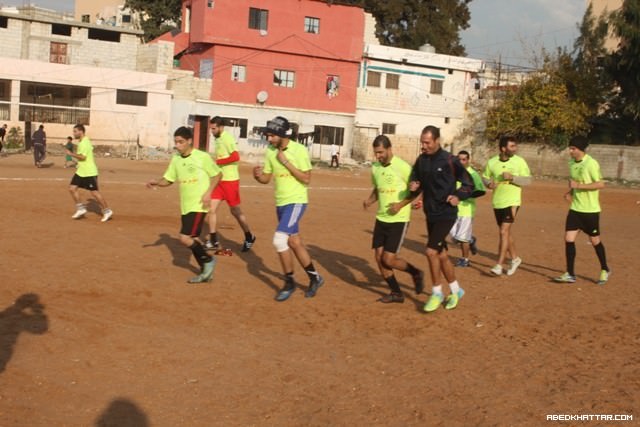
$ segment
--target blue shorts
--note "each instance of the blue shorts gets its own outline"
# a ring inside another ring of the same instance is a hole
[[[307,204],[299,203],[291,204],[276,207],[278,220],[279,221],[278,226],[276,231],[292,235],[299,233],[299,223],[306,209]]]

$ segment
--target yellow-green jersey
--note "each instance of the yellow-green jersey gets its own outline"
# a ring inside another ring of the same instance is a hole
[[[399,202],[407,197],[409,194],[408,184],[412,169],[410,165],[402,159],[394,155],[388,165],[382,165],[379,161],[372,164],[372,183],[377,191],[378,203],[378,207],[376,218],[381,221],[386,223],[409,222],[411,213],[411,204],[407,205],[394,215],[390,214],[388,210],[390,204]]]
[[[218,138],[215,139],[215,145],[216,159],[218,160],[230,157],[232,153],[237,152],[237,145],[234,137],[230,133],[223,131]],[[219,165],[222,172],[222,181],[232,181],[239,180],[239,170],[238,161],[223,165]]]
[[[512,176],[530,177],[530,170],[525,160],[521,156],[514,155],[505,161],[501,160],[499,156],[492,157],[488,162],[483,173],[483,177],[494,182],[496,186],[493,190],[492,204],[494,209],[501,209],[513,206],[520,206],[522,189],[518,186],[503,178],[503,172],[509,172]]]
[[[195,149],[188,156],[184,157],[179,154],[173,156],[169,165],[163,176],[166,181],[179,183],[180,202],[182,215],[192,212],[207,212],[209,207],[202,204],[202,198],[211,185],[211,178],[221,173],[220,169],[213,161],[209,154]]]
[[[277,158],[278,149],[271,145],[267,148],[263,173],[272,174],[275,182],[275,190],[276,206],[282,206],[297,203],[308,203],[308,197],[307,186],[294,177],[285,166],[280,163]],[[306,172],[312,169],[307,149],[306,147],[290,139],[287,147],[283,152],[288,162],[302,172]]]
[[[458,217],[474,217],[476,209],[476,197],[468,197],[470,198],[461,201],[458,205]],[[480,191],[485,191],[485,187],[480,176],[478,172],[470,166],[465,169],[469,172],[472,179],[474,186],[473,192]],[[456,185],[458,189],[461,185],[459,181]]]
[[[602,181],[602,177],[599,163],[586,153],[581,161],[570,160],[569,165],[570,175],[571,179],[579,183],[586,184],[590,184]],[[577,212],[588,213],[596,213],[601,211],[599,200],[599,189],[594,189],[590,190],[584,189],[573,189],[572,196],[572,201],[570,209]]]
[[[83,177],[89,177],[98,176],[98,169],[94,159],[93,150],[93,145],[88,137],[84,136],[78,144],[77,149],[77,154],[85,157],[85,160],[78,160],[78,167],[76,171],[76,175]]]

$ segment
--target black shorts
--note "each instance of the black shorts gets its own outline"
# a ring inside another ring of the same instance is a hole
[[[442,219],[434,221],[429,221],[427,218],[427,230],[428,236],[427,247],[441,252],[447,249],[446,238],[456,221],[456,217],[451,219]]]
[[[504,223],[515,223],[515,218],[519,210],[520,206],[512,206],[510,207],[502,208],[498,209],[494,209],[494,213],[498,227]]]
[[[192,237],[199,237],[201,233],[205,217],[207,212],[190,212],[181,216],[181,221],[182,225],[181,227],[180,234],[185,235]]]
[[[599,221],[600,212],[592,213],[586,213],[569,210],[566,220],[565,231],[571,231],[580,230],[590,236],[600,236]]]
[[[394,253],[398,253],[402,245],[409,223],[405,222],[387,223],[376,219],[373,233],[372,248],[374,249],[382,247],[385,252]]]
[[[85,177],[81,177],[76,174],[74,174],[71,181],[70,185],[73,185],[78,187],[84,189],[91,191],[98,191],[98,177],[96,176]]]

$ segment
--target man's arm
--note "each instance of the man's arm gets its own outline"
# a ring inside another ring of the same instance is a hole
[[[228,157],[224,158],[220,158],[216,160],[216,164],[219,165],[226,165],[231,163],[238,162],[240,159],[239,153],[237,151],[233,151]]]
[[[146,183],[146,187],[150,189],[152,188],[159,187],[165,187],[169,186],[173,184],[173,182],[167,180],[163,177],[164,178],[150,180]]]
[[[363,201],[363,208],[366,209],[376,202],[378,199],[377,189],[374,186],[371,193],[367,199]]]
[[[209,187],[202,196],[202,202],[203,206],[208,207],[210,203],[211,198],[211,194],[216,187],[219,183],[221,179],[223,173],[219,172],[218,173],[210,178],[210,185]]]
[[[296,167],[287,159],[282,150],[279,150],[277,154],[276,158],[296,179],[300,182],[306,185],[310,185],[311,174],[311,170],[305,171],[301,171]]]
[[[272,175],[271,173],[264,173],[263,168],[260,166],[256,166],[253,170],[253,175],[255,180],[260,183],[264,184],[268,184],[270,182]]]

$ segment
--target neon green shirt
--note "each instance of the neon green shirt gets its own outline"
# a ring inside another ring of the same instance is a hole
[[[412,168],[406,161],[394,155],[389,163],[386,167],[379,162],[372,163],[372,182],[377,191],[378,201],[378,208],[376,218],[381,221],[386,223],[409,222],[411,213],[411,204],[404,207],[395,215],[388,214],[388,208],[391,203],[395,203],[401,201],[409,195],[408,184]]]
[[[474,217],[476,209],[476,200],[473,196],[467,199],[462,201],[458,204],[458,217]],[[470,166],[465,169],[469,172],[474,184],[474,191],[485,191],[485,188],[481,178],[477,171]],[[462,185],[458,181],[457,188],[458,188]]]
[[[78,144],[77,149],[77,154],[85,156],[85,160],[78,160],[78,167],[76,171],[76,174],[81,177],[89,177],[98,176],[98,169],[94,159],[93,150],[93,146],[90,140],[87,136],[84,136]]]
[[[519,176],[526,177],[530,176],[529,168],[526,162],[522,157],[515,155],[505,161],[501,161],[498,155],[493,157],[489,160],[483,173],[484,178],[493,180],[496,186],[493,190],[492,204],[494,209],[501,209],[513,206],[521,206],[521,195],[522,191],[521,187],[513,184],[503,178],[503,173],[508,172],[515,176]]]
[[[297,203],[308,203],[308,197],[307,186],[295,178],[286,167],[281,164],[277,159],[278,149],[270,145],[267,150],[265,157],[264,173],[273,174],[275,185],[275,190],[276,206],[282,206]],[[304,173],[312,169],[308,153],[306,147],[290,139],[286,149],[284,155],[291,164]]]
[[[216,159],[223,159],[229,157],[233,152],[237,151],[237,147],[235,139],[230,133],[223,131],[219,137],[215,139],[215,143]],[[224,165],[219,165],[222,172],[222,181],[234,181],[239,180],[239,170],[238,161]]]
[[[179,183],[181,211],[182,215],[192,212],[208,212],[208,206],[203,206],[202,201],[203,196],[210,186],[211,182],[211,178],[221,173],[220,169],[213,161],[210,155],[199,150],[194,149],[188,157],[182,157],[179,153],[173,156],[169,165],[163,176],[166,181]]]
[[[578,183],[589,184],[602,181],[602,177],[599,163],[586,153],[582,160],[578,162],[573,159],[569,161],[570,178]],[[570,209],[577,212],[588,213],[596,213],[601,211],[599,200],[599,189],[590,190],[584,189],[573,189],[572,201]]]

